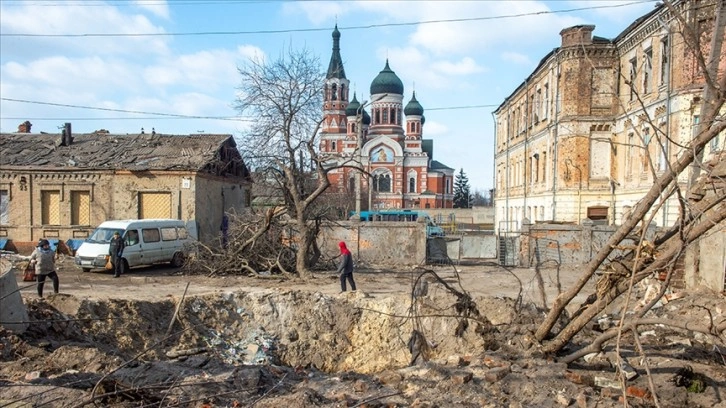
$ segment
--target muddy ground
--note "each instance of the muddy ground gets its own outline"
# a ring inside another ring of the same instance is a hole
[[[355,276],[359,291],[342,294],[333,271],[318,271],[312,280],[191,275],[166,267],[141,268],[117,279],[106,273],[82,273],[67,259],[60,265],[61,293],[38,300],[33,283],[22,282],[20,271],[14,271],[30,316],[29,330],[19,335],[0,328],[0,406],[67,407],[96,406],[125,407],[281,407],[463,407],[613,407],[626,405],[640,407],[726,407],[726,354],[722,338],[657,325],[644,327],[637,339],[627,334],[621,339],[620,353],[636,375],[621,387],[616,378],[614,342],[604,352],[565,366],[554,357],[539,357],[529,338],[544,314],[532,269],[507,270],[489,265],[443,266],[432,268],[448,287],[459,293],[469,292],[481,317],[461,318],[461,299],[429,273],[413,297],[412,284],[422,271],[413,269],[394,271],[362,265]],[[725,295],[701,291],[679,294],[645,316],[670,321],[686,320],[701,324],[726,318]],[[599,334],[594,323],[570,344],[564,354],[588,344]],[[557,292],[557,270],[543,270],[549,302]],[[561,271],[558,278],[565,289],[577,278],[577,271]],[[695,376],[688,390],[676,376],[690,369]],[[640,301],[647,288],[639,286],[634,302]],[[413,361],[410,338],[420,356]]]

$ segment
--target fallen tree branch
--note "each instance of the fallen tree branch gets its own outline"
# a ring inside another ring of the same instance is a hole
[[[716,336],[722,338],[726,329],[726,319],[714,325],[704,325],[695,323],[688,321],[677,321],[664,319],[648,318],[641,318],[625,322],[623,329],[623,333],[631,330],[637,333],[637,327],[644,325],[662,325]],[[618,335],[618,327],[613,327],[597,337],[593,343],[586,347],[568,355],[557,359],[557,361],[568,364],[588,354],[600,352],[604,343]]]

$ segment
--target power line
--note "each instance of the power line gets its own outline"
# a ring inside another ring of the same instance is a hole
[[[7,98],[0,98],[3,101],[41,105],[54,106],[66,108],[93,110],[124,113],[150,115],[156,115],[151,117],[99,117],[95,118],[89,117],[68,118],[18,117],[0,117],[3,120],[25,120],[58,121],[68,120],[79,121],[108,120],[166,120],[195,119],[218,120],[242,122],[252,122],[255,118],[247,117],[213,116],[191,115],[157,112],[118,109],[87,106],[38,101]],[[467,105],[427,108],[426,111],[473,109],[497,107],[500,104],[485,104],[483,105]]]
[[[17,99],[7,98],[0,98],[0,100],[11,102],[34,104],[60,107],[114,112],[150,115],[180,119],[210,119],[219,120],[242,121],[252,121],[252,118],[238,117],[200,116],[202,115],[187,115],[171,113],[166,113],[143,111],[119,109],[67,104],[63,104],[50,102],[37,101]],[[141,118],[123,118],[126,119],[143,119]],[[5,118],[9,120],[13,118]]]
[[[626,7],[632,5],[653,2],[657,0],[637,0],[628,3],[624,3],[557,10],[551,10],[505,15],[477,17],[450,19],[424,20],[411,22],[387,23],[342,27],[338,29],[345,30],[364,30],[376,28],[414,26],[428,24],[453,23],[507,19],[539,15],[567,13],[580,11]],[[0,37],[69,37],[73,38],[86,37],[148,37],[171,36],[201,36],[234,35],[274,34],[330,31],[326,28],[304,28],[292,29],[241,31],[217,31],[195,32],[163,33],[96,33],[74,34],[42,34],[14,33],[8,34],[0,33]]]

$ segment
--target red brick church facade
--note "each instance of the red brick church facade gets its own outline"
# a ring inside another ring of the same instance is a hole
[[[332,170],[329,174],[333,192],[354,194],[360,192],[361,209],[427,208],[453,208],[453,192],[454,170],[432,159],[433,153],[433,140],[423,139],[424,111],[414,92],[409,102],[403,107],[404,85],[386,61],[385,67],[372,82],[370,88],[370,102],[359,102],[355,94],[349,103],[349,81],[346,77],[340,53],[340,33],[336,27],[333,32],[333,49],[325,82],[323,111],[324,117],[321,134],[321,153],[329,155],[331,164],[355,166],[360,162],[365,172],[360,178],[360,187],[356,187],[358,171],[350,167],[343,167]],[[370,107],[371,115],[365,109]]]

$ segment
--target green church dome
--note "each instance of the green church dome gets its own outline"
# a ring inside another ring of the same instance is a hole
[[[370,95],[381,94],[395,94],[402,95],[404,91],[404,87],[402,82],[398,76],[390,69],[388,59],[384,68],[372,82],[370,88]]]
[[[415,91],[414,90],[412,98],[404,108],[404,114],[407,116],[411,115],[415,115],[422,116],[424,112],[422,105],[418,102],[415,95]]]
[[[360,107],[361,106],[359,102],[356,97],[356,95],[354,92],[354,97],[348,105],[345,111],[346,116],[350,117],[351,116],[355,116],[357,115],[357,111]]]

